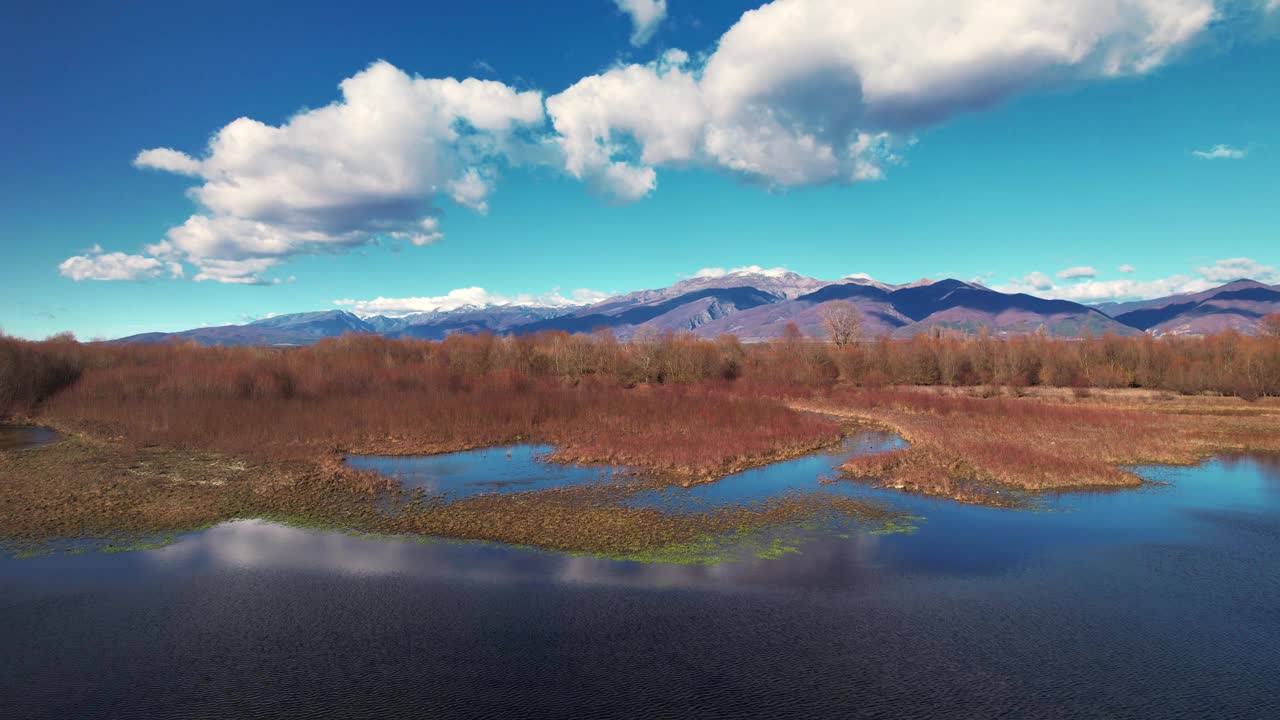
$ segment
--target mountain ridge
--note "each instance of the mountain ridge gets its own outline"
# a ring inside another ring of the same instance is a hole
[[[239,325],[199,328],[173,333],[147,333],[121,338],[112,342],[192,341],[220,345],[302,345],[349,333],[436,340],[460,333],[524,334],[543,331],[587,333],[606,328],[623,340],[647,332],[689,332],[704,338],[730,333],[749,343],[777,337],[792,322],[806,335],[825,336],[821,313],[827,304],[838,301],[852,302],[862,313],[864,335],[902,337],[938,330],[975,334],[983,328],[997,336],[1039,332],[1067,338],[1106,333],[1125,335],[1211,334],[1228,328],[1247,333],[1256,331],[1260,317],[1280,310],[1280,287],[1242,278],[1205,291],[1130,302],[1094,306],[1022,293],[1004,293],[976,283],[949,278],[890,285],[859,275],[828,282],[789,271],[751,268],[685,278],[667,287],[640,290],[577,306],[502,304],[470,305],[395,315],[361,314],[339,309],[270,316]]]

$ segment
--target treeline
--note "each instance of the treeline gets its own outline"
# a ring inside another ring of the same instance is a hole
[[[42,342],[29,342],[0,336],[0,419],[13,414],[28,411],[52,395],[75,382],[80,377],[87,349],[68,335],[56,336]]]
[[[1098,337],[1070,341],[1034,335],[1009,338],[921,336],[908,340],[881,339],[838,346],[803,337],[793,329],[769,343],[743,345],[731,336],[706,341],[683,334],[667,334],[635,342],[620,342],[607,332],[585,335],[551,332],[528,336],[456,336],[437,342],[350,335],[295,349],[201,347],[193,344],[147,345],[80,344],[67,336],[36,342],[0,337],[0,414],[26,413],[86,373],[118,377],[134,391],[142,394],[279,398],[359,395],[373,386],[465,388],[479,383],[518,391],[545,382],[623,386],[696,383],[703,381],[741,381],[741,385],[826,387],[841,384],[854,386],[919,385],[1108,388],[1149,388],[1185,393],[1211,392],[1250,398],[1280,394],[1280,338],[1225,332],[1211,337]]]
[[[1245,336],[1230,331],[1207,337],[1125,338],[1111,335],[1077,340],[1060,340],[1031,335],[1006,339],[922,337],[900,342],[881,340],[832,354],[842,381],[868,386],[888,384],[949,385],[1052,386],[1082,388],[1141,388],[1167,390],[1187,394],[1209,392],[1252,399],[1266,395],[1280,395],[1280,338]]]

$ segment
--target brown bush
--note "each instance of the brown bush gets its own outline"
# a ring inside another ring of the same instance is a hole
[[[80,360],[81,347],[69,336],[62,336],[40,343],[34,343],[0,336],[0,418],[32,412],[41,402],[75,382],[82,371]]]

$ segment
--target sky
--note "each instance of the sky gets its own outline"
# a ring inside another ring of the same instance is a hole
[[[892,4],[868,0],[589,0],[558,2],[273,3],[220,2],[7,4],[0,11],[0,144],[0,330],[31,339],[69,330],[84,339],[242,322],[272,314],[338,308],[400,312],[468,302],[585,303],[615,293],[667,285],[711,268],[778,267],[830,280],[860,273],[891,284],[945,275],[1009,290],[1095,303],[1202,289],[1243,276],[1280,284],[1280,0],[902,0]]]

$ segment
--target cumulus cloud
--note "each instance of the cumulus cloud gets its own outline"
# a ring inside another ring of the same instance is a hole
[[[1129,274],[1136,272],[1136,268],[1131,265],[1127,264],[1123,264],[1117,267],[1117,271],[1122,273]]]
[[[1099,281],[1095,280],[1070,285],[1047,288],[1039,292],[1045,297],[1071,300],[1084,303],[1108,301],[1142,299],[1202,291],[1212,288],[1218,284],[1202,278],[1179,275],[1147,281],[1126,279]]]
[[[1274,266],[1264,265],[1249,258],[1230,258],[1216,261],[1212,266],[1203,266],[1196,268],[1197,272],[1210,281],[1219,282],[1227,282],[1239,279],[1250,279],[1269,284],[1280,283],[1280,274]]]
[[[1090,278],[1094,277],[1098,274],[1095,268],[1088,266],[1078,266],[1065,269],[1056,273],[1056,277],[1060,279],[1073,279]]]
[[[1051,290],[1054,286],[1053,280],[1048,276],[1043,273],[1038,272],[1032,272],[1012,282],[1010,285],[1019,289],[1009,291],[1016,292],[1023,292],[1030,290],[1041,292]]]
[[[687,67],[689,56],[680,50],[669,50],[658,61],[645,65],[628,65],[584,78],[561,93],[547,98],[546,105],[564,155],[565,169],[575,177],[593,182],[622,200],[637,200],[657,186],[654,165],[684,163],[698,154],[706,123],[697,80]],[[614,159],[634,154],[630,145],[639,145],[638,165]]]
[[[1204,291],[1231,281],[1246,278],[1269,284],[1280,284],[1280,272],[1275,267],[1262,264],[1248,258],[1234,258],[1215,261],[1212,265],[1193,267],[1194,272],[1150,280],[1140,280],[1129,278],[1110,280],[1093,279],[1059,285],[1042,273],[1034,272],[996,288],[1002,292],[1026,292],[1044,297],[1071,300],[1084,303],[1143,299]],[[1120,271],[1130,273],[1134,270],[1129,266],[1121,266]]]
[[[415,313],[457,310],[466,307],[520,306],[547,308],[566,308],[593,304],[610,297],[609,293],[586,289],[576,289],[566,296],[557,288],[540,295],[528,294],[504,295],[491,293],[480,286],[452,290],[447,294],[439,296],[393,298],[380,297],[370,300],[341,299],[334,301],[335,305],[349,308],[358,315],[372,315],[401,316]]]
[[[421,221],[415,231],[407,235],[407,239],[413,244],[417,246],[424,246],[435,242],[443,238],[443,233],[439,230],[440,224],[438,218],[432,216],[428,216]],[[401,239],[406,239],[406,234],[402,233],[395,235]]]
[[[182,152],[168,148],[155,148],[142,151],[135,157],[133,164],[139,168],[154,169],[178,174],[196,176],[200,174],[201,166],[200,162]]]
[[[421,78],[380,61],[340,83],[341,99],[321,108],[302,111],[278,127],[243,116],[215,132],[202,159],[168,148],[146,149],[135,158],[134,165],[197,177],[204,181],[189,192],[201,209],[167,234],[164,243],[155,245],[169,262],[185,261],[197,267],[196,279],[230,283],[263,283],[263,273],[297,254],[340,251],[390,238],[422,246],[442,238],[436,204],[442,197],[483,214],[499,168],[520,155],[519,146],[537,142],[530,134],[545,122],[541,93],[517,90],[496,81]]]
[[[1227,159],[1229,160],[1242,159],[1247,156],[1247,151],[1223,144],[1218,144],[1207,150],[1198,150],[1192,151],[1192,155],[1201,159],[1212,160]]]
[[[633,46],[640,47],[649,41],[667,14],[666,0],[613,0],[619,10],[627,14],[630,18],[633,26],[633,30],[630,41]]]
[[[633,174],[658,166],[700,163],[776,186],[876,180],[897,162],[915,130],[934,125],[962,112],[985,108],[1013,95],[1064,82],[1145,74],[1186,48],[1215,18],[1213,0],[961,0],[941,6],[931,0],[886,3],[873,0],[776,0],[746,14],[721,37],[713,53],[692,68],[685,53],[673,52],[652,63],[621,66],[584,78],[546,103],[565,152],[567,170],[578,177],[598,178],[611,167]],[[634,199],[646,184],[626,183],[622,199]]]
[[[279,279],[268,280],[263,277],[264,273],[279,264],[281,260],[274,258],[250,258],[239,260],[229,260],[206,258],[201,261],[199,273],[193,279],[198,282],[212,281],[221,283],[258,285],[265,284],[279,284]]]
[[[135,281],[164,276],[177,277],[182,275],[183,271],[180,265],[144,255],[134,255],[118,252],[104,253],[100,246],[96,245],[87,254],[74,256],[67,259],[58,266],[60,274],[73,280]]]
[[[597,190],[626,203],[656,191],[660,168],[693,166],[716,169],[772,187],[876,181],[903,161],[917,131],[1024,93],[1061,84],[1149,73],[1190,47],[1220,16],[1262,11],[1264,0],[957,0],[942,5],[933,0],[775,0],[742,15],[708,51],[695,57],[674,48],[648,63],[624,64],[587,76],[548,98],[491,80],[415,77],[381,60],[340,83],[341,97],[329,105],[300,112],[278,126],[243,116],[217,130],[205,150],[192,154],[168,147],[144,149],[133,164],[199,179],[189,193],[199,208],[164,238],[166,255],[151,259],[195,265],[196,278],[221,282],[259,282],[295,254],[337,252],[385,240],[425,246],[442,238],[440,203],[447,202],[485,214],[502,171],[513,164],[553,164]],[[633,21],[637,44],[647,40],[666,14],[666,0],[614,0]],[[1197,153],[1220,158],[1244,151],[1221,146]]]

